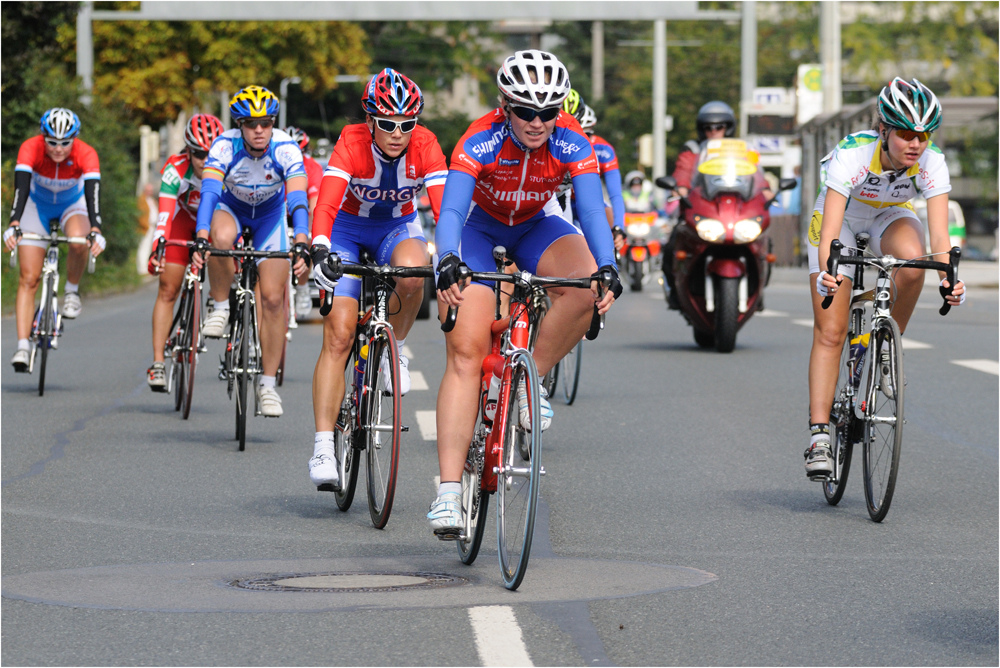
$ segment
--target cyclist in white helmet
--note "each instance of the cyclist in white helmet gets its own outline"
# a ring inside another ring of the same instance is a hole
[[[566,277],[600,276],[609,278],[613,288],[600,299],[582,290],[551,290],[552,306],[542,323],[534,351],[539,374],[543,375],[584,337],[595,303],[605,313],[621,291],[611,233],[605,213],[597,157],[579,122],[560,107],[570,91],[569,75],[561,62],[551,53],[534,50],[518,52],[506,59],[497,74],[500,107],[474,122],[458,142],[452,155],[436,237],[440,259],[438,287],[439,311],[445,314],[450,306],[461,306],[454,329],[446,335],[447,364],[437,400],[438,447],[441,483],[427,518],[437,535],[455,534],[460,522],[460,481],[477,414],[481,363],[489,352],[495,302],[492,287],[474,283],[461,290],[458,271],[463,263],[474,271],[496,271],[491,249],[501,244],[520,269],[539,275]],[[567,172],[571,174],[583,233],[562,217],[554,196]],[[541,393],[541,429],[547,428],[553,414],[544,389]],[[519,400],[522,424],[529,420],[526,395]]]
[[[833,470],[828,423],[836,387],[840,357],[847,329],[851,290],[845,275],[830,276],[825,270],[832,240],[839,239],[847,249],[855,247],[855,234],[867,231],[871,237],[868,249],[875,254],[911,259],[925,255],[925,230],[909,202],[918,192],[927,199],[927,225],[933,254],[945,254],[949,250],[948,213],[949,172],[942,151],[929,138],[940,125],[942,116],[941,104],[931,90],[915,79],[908,82],[898,77],[882,90],[877,102],[878,122],[873,130],[848,135],[821,162],[821,189],[815,204],[809,231],[807,248],[814,319],[813,341],[809,369],[810,407],[810,442],[805,454],[805,471],[810,478],[822,479]],[[924,269],[902,269],[894,272],[893,316],[903,333],[913,312],[924,282]],[[942,276],[941,290],[950,304],[957,306],[965,301],[965,288],[961,280],[952,288]],[[835,297],[829,309],[824,310],[820,305],[827,295]]]

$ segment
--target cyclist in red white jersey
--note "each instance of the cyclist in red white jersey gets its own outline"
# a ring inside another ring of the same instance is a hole
[[[314,485],[334,484],[339,480],[332,433],[344,393],[344,368],[354,339],[361,283],[359,278],[345,275],[338,282],[327,274],[326,258],[334,251],[346,262],[357,263],[363,248],[381,265],[420,266],[429,264],[427,245],[417,213],[417,196],[422,186],[426,186],[435,219],[438,215],[447,172],[445,159],[434,133],[416,123],[425,101],[418,86],[399,72],[386,68],[370,80],[361,99],[366,122],[345,126],[337,142],[324,175],[312,228],[312,276],[322,290],[336,290],[331,312],[324,318],[323,343],[314,375],[313,394],[316,431],[313,456],[309,462],[310,478]],[[390,321],[401,350],[422,302],[424,278],[399,278],[389,305]],[[400,353],[400,394],[406,394],[411,389],[407,358]]]
[[[614,288],[598,302],[596,295],[580,290],[549,290],[553,303],[541,326],[534,351],[539,373],[544,374],[584,337],[596,301],[602,313],[607,311],[621,291],[610,230],[603,203],[597,156],[578,121],[560,107],[571,89],[566,67],[551,53],[530,49],[507,57],[497,74],[500,107],[471,124],[454,149],[436,236],[440,257],[438,287],[439,309],[443,315],[450,306],[462,306],[453,330],[446,335],[447,363],[437,402],[438,448],[441,484],[428,516],[435,534],[453,533],[460,522],[461,476],[478,409],[481,360],[488,355],[495,303],[492,287],[473,283],[462,292],[458,274],[463,263],[474,271],[496,271],[491,249],[501,244],[521,269],[540,275],[564,277],[606,277]],[[571,175],[583,232],[562,218],[554,196],[567,172]],[[552,409],[541,388],[542,430],[551,423]],[[519,397],[521,423],[530,422],[526,393]]]
[[[60,228],[66,236],[87,236],[90,241],[90,253],[96,257],[105,249],[106,241],[102,234],[99,201],[100,167],[97,152],[78,137],[81,125],[78,116],[68,108],[51,108],[41,116],[40,134],[23,142],[19,150],[14,175],[14,197],[9,227],[3,234],[4,243],[12,253],[18,245],[19,279],[15,308],[18,343],[12,362],[16,372],[27,372],[29,362],[29,340],[35,306],[34,302],[47,246],[46,241],[20,240],[21,231],[47,235],[51,233],[50,222],[57,220]],[[76,318],[82,310],[78,289],[87,261],[87,248],[81,245],[69,245],[62,315],[68,319]]]
[[[152,327],[153,363],[147,372],[148,384],[153,391],[166,392],[164,349],[172,320],[174,304],[181,286],[189,259],[189,249],[180,246],[166,245],[166,240],[193,241],[195,236],[197,210],[200,199],[201,178],[210,147],[215,138],[225,131],[220,119],[208,114],[196,114],[188,123],[184,133],[185,151],[168,158],[161,170],[161,183],[158,201],[159,211],[154,237],[156,241],[148,263],[148,273],[159,275],[159,288],[152,315]],[[160,246],[166,246],[163,261],[158,260]]]
[[[288,126],[285,131],[290,137],[298,143],[303,155],[303,163],[306,170],[308,182],[307,193],[310,215],[314,212],[318,199],[320,187],[323,176],[323,168],[311,155],[308,151],[310,139],[306,131],[294,126]]]

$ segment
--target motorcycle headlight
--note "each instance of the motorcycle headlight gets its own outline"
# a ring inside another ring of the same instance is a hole
[[[733,228],[734,234],[734,240],[739,243],[748,243],[754,241],[762,232],[762,228],[759,222],[753,219],[744,219],[735,223]]]
[[[650,231],[650,225],[647,223],[634,223],[627,225],[627,234],[631,236],[640,237],[644,237],[648,235]]]
[[[724,225],[721,221],[714,219],[704,218],[696,223],[696,230],[698,234],[702,239],[711,243],[717,242],[725,237],[726,230]]]

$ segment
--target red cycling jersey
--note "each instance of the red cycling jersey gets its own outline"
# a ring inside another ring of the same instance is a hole
[[[100,169],[98,156],[96,150],[78,138],[74,139],[69,155],[62,162],[56,163],[46,155],[44,137],[39,134],[24,141],[19,149],[15,171],[32,173],[30,192],[32,199],[44,205],[70,205],[83,195],[83,180],[100,179]]]
[[[567,171],[572,177],[587,173],[599,174],[598,160],[589,140],[573,115],[560,111],[554,130],[546,144],[534,151],[527,151],[511,132],[501,109],[496,109],[473,123],[458,142],[452,155],[451,169],[472,176],[476,181],[472,200],[493,217],[510,225],[520,224],[539,212],[557,191]]]
[[[589,139],[594,149],[598,159],[600,171],[602,175],[609,171],[619,169],[616,153],[610,143],[605,139],[595,134],[591,134]]]
[[[323,177],[313,223],[312,237],[329,236],[335,219],[340,211],[356,217],[383,221],[401,218],[416,213],[415,202],[421,185],[426,185],[435,221],[439,216],[441,199],[447,174],[447,165],[435,135],[429,130],[419,125],[414,128],[406,152],[400,157],[390,162],[378,155],[371,133],[366,124],[353,124],[345,127],[338,140]]]
[[[303,160],[308,180],[307,191],[307,198],[311,199],[318,196],[323,175],[323,168],[316,160],[308,156],[303,155]]]

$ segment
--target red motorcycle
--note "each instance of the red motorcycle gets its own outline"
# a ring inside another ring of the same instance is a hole
[[[661,242],[663,225],[658,222],[657,212],[646,213],[626,212],[624,221],[626,240],[620,251],[622,274],[628,276],[628,282],[632,291],[642,291],[644,284],[660,267]]]
[[[720,352],[731,352],[735,346],[737,332],[763,304],[763,290],[770,278],[770,265],[775,261],[767,231],[770,221],[767,201],[762,191],[768,185],[759,172],[756,153],[749,151],[743,140],[724,139],[705,141],[688,196],[682,199],[682,215],[668,243],[663,263],[663,271],[672,273],[673,295],[667,295],[672,308],[677,308],[693,328],[695,340],[700,347],[714,347]],[[667,175],[656,180],[658,187],[674,191],[677,182]],[[779,190],[795,188],[795,179],[781,179]]]

